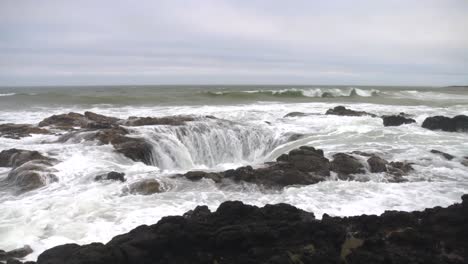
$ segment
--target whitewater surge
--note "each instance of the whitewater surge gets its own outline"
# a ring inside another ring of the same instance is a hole
[[[282,97],[286,98],[291,97],[291,98],[298,97],[321,98],[348,97],[364,97],[379,96],[380,91],[376,89],[367,90],[350,87],[351,88],[293,88],[274,90],[263,89],[259,90],[231,91],[206,92],[206,94],[214,96],[245,97],[252,96],[257,96],[259,97],[263,96]]]
[[[225,200],[238,200],[259,206],[271,203],[288,203],[314,213],[319,219],[323,213],[340,216],[367,214],[379,214],[387,210],[420,210],[428,207],[445,206],[458,202],[462,193],[468,192],[468,168],[460,163],[462,157],[468,156],[468,134],[433,131],[422,128],[421,124],[426,117],[436,115],[453,116],[463,114],[468,115],[468,100],[456,94],[444,93],[444,97],[429,100],[425,97],[412,101],[420,92],[414,94],[410,88],[404,95],[378,87],[377,95],[372,95],[372,89],[354,89],[358,96],[349,96],[353,88],[328,88],[337,97],[323,98],[324,89],[317,90],[300,87],[300,92],[311,97],[300,97],[312,100],[318,98],[329,101],[305,101],[283,102],[277,99],[269,101],[263,97],[255,101],[236,101],[226,104],[222,96],[198,95],[210,99],[202,104],[184,104],[177,100],[171,105],[111,104],[105,99],[96,103],[79,104],[64,97],[64,102],[47,103],[20,108],[20,103],[25,97],[42,98],[41,91],[35,91],[36,95],[10,97],[19,98],[11,108],[1,104],[0,123],[24,123],[35,124],[53,114],[90,111],[114,117],[188,115],[217,117],[198,119],[181,126],[158,126],[128,127],[131,136],[144,137],[153,147],[153,161],[149,165],[133,161],[115,151],[112,145],[104,145],[78,137],[65,143],[57,141],[58,135],[35,135],[17,140],[0,137],[0,150],[15,148],[36,150],[60,161],[53,168],[59,181],[17,196],[7,189],[0,189],[0,248],[10,250],[28,244],[35,250],[28,258],[35,259],[43,250],[59,244],[72,243],[106,242],[115,235],[126,232],[141,224],[151,224],[168,215],[179,215],[204,203],[213,210]],[[323,149],[328,158],[339,152],[361,151],[375,153],[389,161],[404,160],[414,163],[415,171],[407,175],[407,183],[388,183],[382,173],[365,173],[361,181],[342,181],[333,176],[327,181],[307,186],[293,186],[280,190],[266,190],[249,183],[216,185],[213,181],[206,179],[195,182],[171,176],[191,170],[220,171],[246,165],[258,166],[302,145],[309,145]],[[352,117],[325,115],[326,110],[343,103],[338,95],[343,91],[344,98],[352,100],[346,106],[358,111],[369,111],[379,116],[404,112],[411,115],[416,123],[395,127],[384,127],[381,119],[368,116]],[[160,181],[166,192],[147,196],[126,194],[123,190],[136,181],[149,178]],[[94,182],[96,176],[111,171],[125,172],[126,182]],[[448,160],[429,152],[432,148],[455,155],[456,159]],[[387,100],[398,100],[396,104],[362,102],[363,98],[370,100]],[[0,168],[0,179],[7,177],[10,168]],[[283,117],[290,112],[303,112],[305,116]],[[246,91],[257,91],[262,89],[242,88]],[[268,89],[280,93],[282,89]],[[441,92],[431,91],[435,97]],[[185,93],[198,94],[197,90]],[[220,89],[213,92],[228,92]]]

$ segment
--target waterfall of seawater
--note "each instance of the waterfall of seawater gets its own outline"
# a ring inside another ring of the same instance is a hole
[[[182,126],[157,126],[136,128],[135,132],[139,134],[149,141],[153,146],[153,164],[161,169],[187,169],[202,165],[208,167],[212,167],[218,164],[227,163],[259,162],[273,149],[280,144],[284,143],[286,139],[271,129],[261,125],[243,125],[238,123],[222,120],[206,120],[191,122]]]

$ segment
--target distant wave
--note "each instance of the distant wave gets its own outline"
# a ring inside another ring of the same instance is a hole
[[[5,97],[3,96],[7,97],[5,96],[12,96],[17,94],[15,93],[2,93],[4,94],[0,93],[0,97]]]
[[[367,97],[378,96],[381,91],[373,89],[371,90],[366,90],[354,88],[341,89],[339,88],[322,88],[306,89],[288,88],[290,89],[274,90],[261,90],[239,91],[220,91],[216,92],[210,91],[205,93],[211,96],[219,96],[242,97],[260,96],[283,97],[289,97],[293,98],[298,97],[324,98],[347,97]]]

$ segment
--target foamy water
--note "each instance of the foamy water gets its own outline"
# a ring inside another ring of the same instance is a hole
[[[285,202],[314,213],[319,219],[323,213],[339,216],[382,213],[386,210],[421,210],[428,207],[446,206],[459,201],[461,194],[468,192],[468,168],[460,163],[461,157],[468,156],[468,134],[433,131],[421,128],[421,124],[426,117],[434,115],[454,116],[461,114],[468,115],[468,100],[445,106],[413,104],[403,105],[373,104],[361,102],[344,104],[352,109],[366,111],[379,115],[403,112],[413,115],[417,123],[395,127],[383,127],[381,118],[363,117],[350,117],[323,115],[327,109],[336,106],[337,102],[254,102],[230,104],[162,105],[116,105],[111,104],[36,106],[33,111],[27,108],[4,109],[0,114],[0,123],[35,123],[53,114],[89,111],[122,118],[130,116],[160,116],[186,114],[215,116],[221,120],[200,120],[181,127],[151,126],[134,128],[132,133],[144,136],[155,146],[153,165],[134,162],[115,152],[110,145],[98,145],[94,142],[78,142],[54,143],[57,137],[53,135],[37,135],[19,140],[0,138],[0,150],[14,148],[36,150],[62,161],[54,166],[59,181],[42,188],[16,196],[7,190],[0,190],[0,248],[8,250],[28,244],[35,250],[27,259],[34,259],[45,249],[64,243],[106,242],[116,235],[130,230],[141,224],[153,224],[165,215],[179,215],[199,205],[206,204],[214,211],[225,200],[237,200],[256,205]],[[170,175],[194,169],[221,170],[273,160],[278,156],[301,145],[309,145],[323,149],[329,159],[334,153],[358,150],[377,153],[389,160],[407,160],[415,163],[415,171],[408,175],[406,183],[387,183],[382,174],[370,173],[361,176],[364,181],[342,181],[334,179],[309,186],[289,187],[281,191],[260,189],[253,184],[234,184],[221,187],[206,179],[198,182],[171,178]],[[155,178],[161,182],[168,191],[148,196],[123,194],[122,188],[142,178]],[[126,173],[127,182],[94,182],[94,176],[114,170]],[[447,152],[457,157],[452,162],[430,152],[431,148]],[[306,135],[298,141],[287,142],[287,138],[295,132]],[[284,117],[287,113],[296,111],[312,114],[304,117]],[[9,168],[0,168],[0,178],[6,177]],[[366,91],[371,98],[372,92]]]

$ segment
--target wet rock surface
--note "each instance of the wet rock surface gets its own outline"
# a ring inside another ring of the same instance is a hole
[[[89,263],[98,264],[117,263],[121,264],[134,263],[264,263],[335,263],[339,264],[352,263],[398,264],[402,263],[457,264],[466,263],[468,259],[468,195],[463,195],[461,204],[455,204],[446,208],[437,207],[415,212],[388,211],[381,215],[366,215],[341,218],[324,215],[321,221],[314,218],[314,214],[303,211],[287,204],[267,205],[261,208],[234,201],[222,203],[216,211],[212,212],[205,206],[199,206],[183,215],[165,217],[152,226],[142,225],[127,233],[114,237],[108,244],[95,243],[84,245],[68,244],[55,247],[42,253],[37,260],[37,264],[80,264]]]
[[[27,162],[34,160],[42,161],[51,163],[57,160],[50,158],[43,155],[37,151],[33,151],[13,148],[13,149],[4,150],[0,152],[0,167],[17,167]]]
[[[128,188],[124,189],[124,193],[136,194],[145,195],[149,195],[161,192],[163,191],[161,184],[156,180],[154,179],[144,179],[133,183],[128,186]]]
[[[0,261],[5,261],[7,264],[12,263],[22,263],[22,262],[18,260],[23,258],[32,253],[33,251],[31,247],[27,245],[26,245],[21,248],[16,249],[9,251],[0,250]]]
[[[459,115],[452,118],[447,117],[443,116],[435,116],[426,118],[423,123],[421,127],[433,130],[440,130],[450,132],[468,132],[468,116],[463,115]]]
[[[317,183],[326,180],[331,176],[331,172],[335,172],[340,180],[354,180],[356,175],[366,173],[366,166],[368,166],[371,173],[378,173],[385,172],[386,179],[391,182],[402,182],[407,180],[402,177],[409,173],[413,169],[410,163],[404,162],[390,162],[374,154],[367,153],[358,151],[351,154],[343,153],[337,153],[333,155],[331,161],[325,157],[323,151],[309,146],[302,146],[278,157],[275,162],[267,162],[262,167],[254,168],[251,166],[246,166],[221,172],[213,172],[193,171],[183,174],[174,175],[174,177],[184,177],[190,180],[194,181],[202,179],[211,179],[216,183],[220,183],[227,179],[237,182],[244,182],[253,183],[270,188],[280,188],[293,185],[308,185]],[[356,158],[353,154],[368,157],[367,161]]]
[[[113,117],[102,115],[87,111],[84,115],[71,112],[67,114],[54,115],[45,119],[39,123],[39,126],[49,126],[53,128],[69,130],[74,130],[61,136],[58,140],[60,142],[88,140],[96,140],[103,144],[112,144],[115,150],[134,161],[140,161],[148,165],[152,165],[152,155],[153,147],[144,138],[131,136],[130,130],[122,126],[170,125],[173,126],[183,125],[187,122],[196,120],[196,118],[189,116],[148,117],[130,117],[125,120]],[[211,116],[204,117],[212,120],[217,118]]]
[[[30,137],[32,133],[33,134],[50,134],[50,132],[46,129],[40,128],[32,125],[26,124],[13,124],[10,123],[6,124],[0,124],[0,137],[2,137],[14,139],[19,139],[25,137]]]
[[[113,171],[111,172],[109,172],[109,173],[96,176],[94,180],[96,181],[109,180],[125,182],[126,181],[125,177],[125,173],[121,173]]]
[[[385,172],[387,171],[387,167],[388,161],[378,156],[374,155],[373,155],[368,159],[367,158],[367,163],[368,163],[370,168],[370,172],[375,173]]]
[[[349,109],[343,106],[337,106],[332,109],[330,109],[326,111],[326,115],[331,115],[350,116],[365,116],[378,117],[374,114],[363,111],[357,111]]]
[[[161,118],[155,117],[130,117],[122,123],[124,124],[122,125],[129,126],[135,126],[156,125],[169,125],[174,126],[183,125],[187,122],[196,120],[193,117],[189,116],[173,116],[169,117],[159,117]]]
[[[448,160],[451,160],[455,158],[456,157],[452,155],[438,150],[432,149],[430,152],[434,154],[440,155],[441,156]]]
[[[298,117],[307,116],[308,114],[301,112],[291,112],[287,114],[282,118],[293,117]]]
[[[399,114],[401,115],[396,115],[382,116],[384,126],[399,126],[405,124],[415,123],[416,122],[414,119],[405,117],[406,116]]]
[[[53,173],[55,170],[51,167],[58,161],[54,159],[47,157],[36,151],[16,149],[10,149],[0,152],[0,167],[12,167],[12,170],[8,174],[6,178],[0,181],[0,186],[6,187],[10,187],[18,194],[45,186],[49,183],[58,181],[58,178]]]
[[[364,167],[362,163],[357,159],[351,155],[343,153],[338,153],[333,155],[333,160],[331,163],[331,170],[337,173],[340,178],[344,178],[348,175],[353,174],[361,174],[365,173]]]
[[[13,188],[17,194],[36,189],[44,186],[50,183],[58,181],[58,178],[52,173],[56,171],[51,168],[52,164],[48,162],[39,160],[33,160],[25,163],[13,169],[4,180],[0,181],[0,186],[9,186]]]

